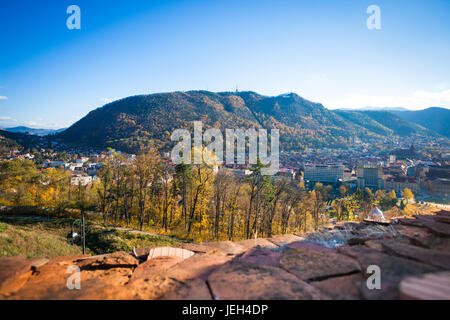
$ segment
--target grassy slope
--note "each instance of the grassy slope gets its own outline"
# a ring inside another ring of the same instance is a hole
[[[9,222],[4,221],[0,223],[0,256],[22,256],[27,258],[42,257],[50,258],[57,256],[82,254],[81,248],[77,246],[69,244],[65,238],[65,233],[63,229],[56,229],[47,227],[42,223],[25,223],[22,221],[18,224],[12,224]]]
[[[48,221],[39,221],[23,218],[25,219],[1,219],[0,224],[0,256],[22,256],[28,258],[49,258],[57,256],[74,255],[81,254],[82,250],[78,242],[73,245],[68,242],[66,238],[71,229],[73,219],[59,219]],[[117,251],[131,251],[133,247],[140,248],[169,245],[177,245],[179,242],[175,240],[156,237],[109,229],[104,227],[99,224],[88,224],[86,241],[87,253],[92,254],[96,254],[109,253]]]

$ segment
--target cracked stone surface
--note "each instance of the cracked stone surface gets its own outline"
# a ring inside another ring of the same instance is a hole
[[[357,263],[349,257],[337,253],[288,248],[283,251],[280,262],[280,266],[284,269],[295,275],[302,280],[309,280],[348,274],[359,271]]]
[[[410,245],[394,242],[396,241],[383,241],[382,245],[386,252],[403,257],[418,261],[423,263],[427,263],[442,269],[450,269],[450,252],[444,253],[440,251],[422,248]]]
[[[280,266],[281,251],[277,250],[274,250],[266,248],[254,248],[244,253],[240,258],[236,259],[240,262],[249,264],[264,265],[276,267]]]
[[[335,300],[360,300],[361,298],[359,295],[359,287],[361,283],[365,282],[365,280],[361,273],[350,275],[337,277],[333,277],[325,280],[312,282],[312,285],[322,291]]]
[[[430,272],[434,272],[438,270],[436,267],[422,263],[399,257],[390,255],[385,253],[375,252],[371,252],[360,255],[357,259],[360,264],[363,274],[367,277],[371,276],[366,271],[370,265],[374,265],[379,266],[383,275],[400,276],[405,276],[421,274]]]
[[[257,265],[236,262],[227,264],[215,271],[208,277],[208,281],[211,287],[215,299],[224,300],[236,299],[241,300],[254,300],[258,299],[269,300],[296,300],[327,299],[328,297],[319,290],[289,273],[283,270],[269,266]]]
[[[265,239],[252,239],[235,242],[227,241],[201,244],[185,243],[175,248],[137,248],[134,253],[120,252],[95,256],[82,255],[47,259],[26,259],[19,257],[0,257],[0,299],[165,299],[169,300],[254,299],[329,299],[342,300],[365,299],[375,300],[388,299],[450,299],[450,273],[450,239],[447,232],[450,225],[435,217],[449,217],[450,213],[443,210],[439,215],[420,216],[398,219],[399,223],[386,227],[368,223],[341,223],[333,226],[334,230],[350,230],[356,237],[335,249],[323,246],[332,239],[334,233],[325,231],[321,240],[319,231],[314,233],[314,243],[309,238],[295,235],[280,235]],[[372,265],[379,265],[381,273],[381,290],[369,290],[367,284],[372,274],[366,269]],[[81,288],[72,290],[67,285],[75,274],[73,268],[80,270],[79,276]],[[373,230],[385,232],[374,239]]]
[[[289,248],[296,249],[300,249],[313,251],[317,251],[327,253],[327,252],[330,253],[336,252],[336,250],[329,248],[323,246],[315,243],[311,243],[302,241],[300,242],[294,242],[287,245]]]

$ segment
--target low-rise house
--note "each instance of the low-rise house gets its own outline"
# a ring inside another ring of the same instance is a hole
[[[90,176],[74,175],[71,179],[71,185],[76,186],[80,186],[78,185],[84,186],[88,186],[86,185],[92,184],[93,180],[94,179]]]

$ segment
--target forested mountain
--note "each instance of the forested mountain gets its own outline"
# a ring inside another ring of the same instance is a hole
[[[436,133],[417,124],[409,122],[405,120],[391,112],[385,111],[361,111],[366,115],[373,119],[382,125],[391,129],[395,135],[404,136],[427,136],[425,135],[435,136]]]
[[[85,144],[96,146],[111,146],[126,151],[138,152],[146,148],[150,139],[161,149],[169,149],[173,144],[170,140],[171,133],[177,128],[192,128],[192,121],[201,120],[205,128],[216,127],[225,132],[226,128],[280,128],[282,149],[287,150],[326,146],[345,146],[349,140],[356,136],[363,138],[380,137],[350,122],[319,104],[308,101],[295,94],[289,94],[272,97],[263,96],[253,92],[215,93],[204,91],[190,91],[134,96],[113,102],[91,112],[85,117],[57,136],[67,142]]]
[[[385,136],[389,136],[394,134],[394,131],[385,126],[373,119],[368,115],[363,112],[359,111],[341,110],[336,110],[335,113],[339,115],[343,118],[351,122],[367,129],[375,133]]]
[[[17,142],[12,139],[9,137],[8,136],[8,132],[1,130],[0,131],[0,154],[3,154],[7,152],[11,149],[18,146]]]
[[[336,110],[335,112],[342,117],[354,123],[374,132],[384,136],[396,135],[399,136],[437,136],[438,134],[434,131],[423,127],[419,124],[407,121],[392,111],[352,110]]]
[[[281,150],[300,150],[306,147],[345,147],[356,137],[365,140],[379,140],[394,135],[418,135],[422,136],[435,135],[432,131],[404,120],[392,113],[384,111],[330,111],[321,104],[309,101],[293,93],[276,96],[265,96],[252,92],[228,92],[216,93],[205,91],[188,91],[134,96],[115,101],[93,111],[63,132],[55,136],[67,142],[98,147],[114,147],[124,151],[139,153],[147,148],[150,141],[163,150],[169,150],[173,144],[169,139],[174,129],[185,128],[191,129],[194,121],[202,120],[204,128],[215,127],[224,131],[228,128],[267,128],[280,128]]]
[[[20,133],[13,133],[6,131],[0,129],[0,155],[4,156],[5,155],[9,155],[10,150],[23,147],[21,143],[26,144],[31,140],[28,137]]]
[[[426,128],[434,131],[446,137],[450,137],[450,110],[448,109],[436,107],[433,107],[422,110],[414,111],[393,111],[393,113],[405,120],[411,122],[418,124]]]

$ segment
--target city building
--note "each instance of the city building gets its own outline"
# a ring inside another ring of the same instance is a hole
[[[367,187],[373,189],[384,189],[384,177],[382,167],[379,165],[375,165],[365,164],[367,165],[362,165],[357,168],[357,184],[358,188],[363,189]]]
[[[307,181],[313,182],[336,183],[340,180],[344,178],[344,165],[327,165],[309,164],[304,166],[304,180]]]
[[[397,149],[391,152],[391,155],[393,155],[399,160],[414,159],[418,157],[418,155],[415,149],[414,145],[411,145],[409,149]]]
[[[428,193],[438,195],[444,197],[445,199],[449,199],[450,197],[450,179],[446,178],[436,178],[433,180],[428,180],[423,183],[423,185]]]
[[[418,193],[419,191],[419,183],[418,179],[414,177],[397,176],[395,177],[390,177],[385,180],[385,187],[386,191],[390,191],[393,190],[398,194],[404,193],[403,192],[405,188],[411,189],[410,190],[414,193]]]

